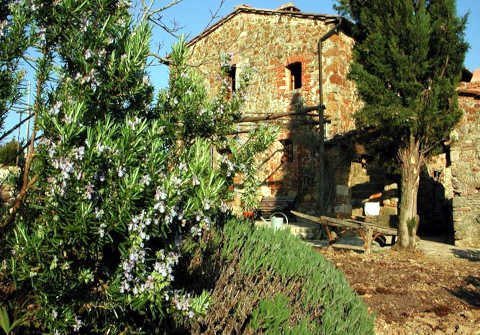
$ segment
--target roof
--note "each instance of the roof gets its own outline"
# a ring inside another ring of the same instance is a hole
[[[311,19],[326,21],[331,21],[331,23],[336,23],[342,16],[324,14],[301,12],[292,2],[279,7],[277,10],[255,8],[244,4],[235,7],[235,10],[209,27],[201,33],[188,42],[187,46],[190,46],[207,36],[221,26],[236,16],[242,13],[264,15],[278,15]]]
[[[476,96],[480,96],[480,69],[476,69],[471,77],[470,81],[468,82],[461,82],[458,87],[457,90],[458,91],[460,95]]]

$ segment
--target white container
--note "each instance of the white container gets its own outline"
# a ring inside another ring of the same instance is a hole
[[[273,213],[270,217],[271,225],[272,228],[277,229],[281,229],[285,228],[284,224],[284,219],[285,217],[286,222],[285,224],[288,225],[288,217],[284,214],[280,212],[275,212],[277,213]],[[281,217],[275,216],[276,215],[280,215],[284,217]]]
[[[366,202],[364,206],[364,212],[366,216],[378,216],[380,213],[380,203],[378,202]]]

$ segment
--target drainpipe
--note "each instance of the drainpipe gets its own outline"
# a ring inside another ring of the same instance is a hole
[[[335,27],[322,36],[319,40],[317,45],[318,53],[319,75],[318,74],[319,84],[319,104],[318,108],[319,114],[319,123],[320,127],[319,131],[320,135],[319,150],[319,158],[320,162],[319,167],[317,170],[318,175],[319,189],[317,200],[317,208],[322,216],[325,214],[325,204],[324,200],[325,196],[325,167],[324,163],[325,149],[325,141],[324,137],[325,131],[325,123],[324,112],[326,108],[324,104],[323,93],[323,71],[322,52],[323,42],[335,34],[338,34],[340,26],[342,23],[342,18],[339,18]]]

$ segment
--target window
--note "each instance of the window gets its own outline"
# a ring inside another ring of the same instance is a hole
[[[236,66],[234,65],[232,65],[227,72],[227,76],[230,83],[230,92],[232,93],[236,91]]]
[[[301,62],[296,62],[287,66],[287,67],[289,74],[289,86],[290,90],[299,89],[302,87],[302,66]]]
[[[292,162],[293,160],[293,144],[291,140],[289,139],[282,139],[284,140],[280,140],[280,141],[283,146],[283,151],[282,162]]]

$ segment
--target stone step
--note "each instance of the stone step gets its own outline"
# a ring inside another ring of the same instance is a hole
[[[316,239],[321,237],[322,233],[322,227],[319,225],[314,223],[303,221],[297,222],[289,222],[289,224],[284,227],[289,230],[292,234],[299,237],[303,239]],[[267,226],[270,224],[260,220],[254,222],[256,226]]]

